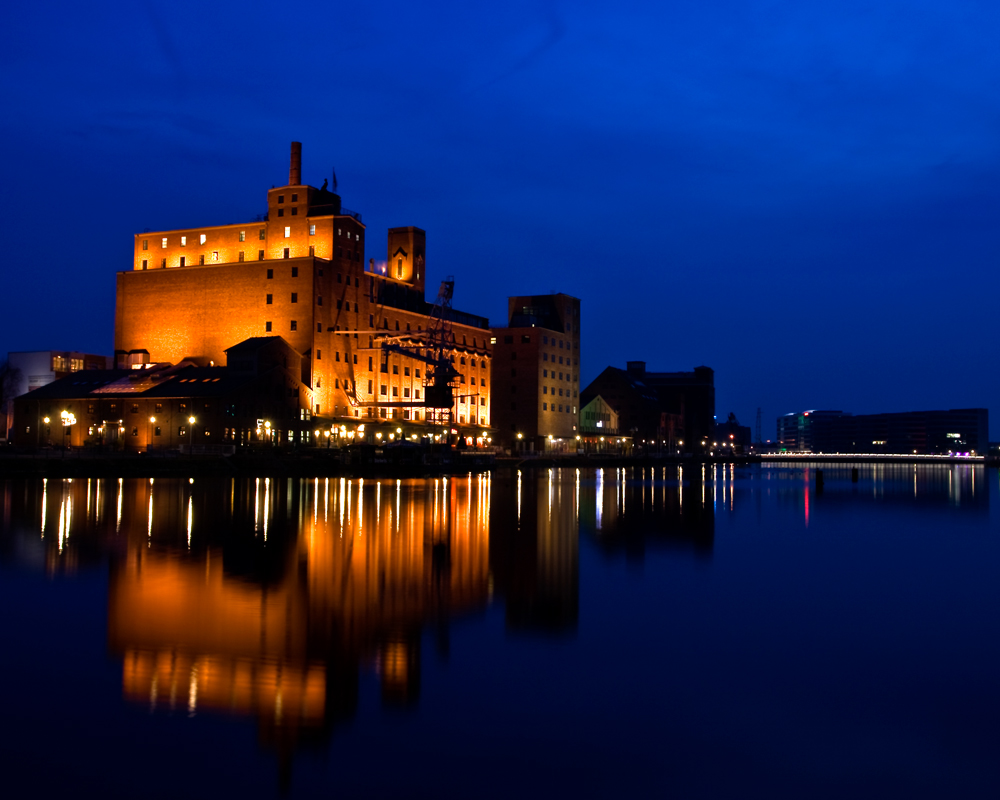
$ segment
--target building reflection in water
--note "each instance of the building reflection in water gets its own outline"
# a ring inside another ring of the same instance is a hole
[[[83,562],[97,563],[111,553],[108,623],[108,648],[123,661],[123,696],[151,710],[195,715],[205,710],[256,716],[263,742],[286,754],[303,741],[327,738],[335,724],[355,714],[360,669],[370,668],[378,675],[384,702],[395,706],[415,703],[420,685],[421,631],[430,620],[446,630],[450,617],[484,608],[489,601],[490,475],[469,475],[461,478],[430,480],[263,479],[257,480],[55,480],[4,484],[3,505],[5,527],[42,554],[49,573],[75,569]]]
[[[580,493],[580,532],[591,538],[603,552],[610,554],[621,552],[631,558],[641,559],[648,547],[671,547],[706,557],[711,554],[714,543],[716,507],[718,503],[729,504],[733,502],[733,477],[728,465],[711,467],[670,465],[662,467],[599,469],[592,480],[583,482]]]

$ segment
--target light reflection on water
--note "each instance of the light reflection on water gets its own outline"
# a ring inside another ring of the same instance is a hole
[[[846,510],[946,515],[945,519],[979,519],[989,529],[991,492],[996,496],[996,473],[977,466],[881,464],[863,466],[808,464],[747,469],[724,464],[606,469],[552,469],[419,480],[281,479],[117,479],[4,481],[2,559],[18,569],[42,562],[48,575],[68,575],[110,558],[106,627],[109,652],[121,667],[120,695],[132,708],[196,718],[205,713],[255,719],[261,740],[288,768],[295,750],[307,743],[329,742],[333,731],[358,716],[365,673],[376,677],[384,706],[415,709],[420,702],[427,630],[439,655],[448,655],[453,622],[482,615],[498,601],[509,634],[576,639],[581,625],[581,546],[605,557],[645,558],[652,551],[711,565],[723,520],[728,535],[746,536],[766,519],[776,525],[791,512],[803,531]],[[593,596],[591,609],[605,598]]]

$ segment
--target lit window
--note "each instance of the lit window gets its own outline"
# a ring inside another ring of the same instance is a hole
[[[161,246],[163,249],[167,248],[167,237],[163,237],[162,240]]]
[[[310,224],[309,229],[309,234],[311,235],[315,235],[316,231],[316,225],[314,224]]]
[[[186,246],[186,236],[181,236],[180,239],[181,246]]]
[[[148,240],[144,239],[143,242],[142,248],[143,250],[147,250],[148,248]]]
[[[244,231],[240,231],[239,235],[239,239],[240,243],[245,241],[245,236],[246,232]]]
[[[206,234],[201,234],[200,237],[200,244],[205,244],[207,240],[207,238]]]
[[[289,226],[284,227],[284,238],[290,238],[290,230],[291,230]]]
[[[261,240],[265,240],[265,229],[259,229],[259,239]]]
[[[219,255],[218,251],[213,251],[212,258],[213,261],[218,261],[219,259]]]

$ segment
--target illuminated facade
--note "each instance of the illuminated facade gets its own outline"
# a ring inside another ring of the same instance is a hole
[[[495,441],[502,448],[521,451],[575,451],[577,442],[580,344],[580,300],[562,293],[549,295],[510,297],[508,301],[509,327],[494,329],[494,405]]]
[[[132,270],[118,273],[115,334],[116,355],[124,361],[130,352],[146,351],[149,361],[177,363],[190,357],[202,364],[223,363],[226,349],[253,336],[281,335],[303,357],[302,380],[312,392],[310,413],[338,423],[378,421],[427,424],[429,414],[438,421],[474,429],[490,425],[490,334],[486,318],[447,309],[444,313],[451,361],[455,364],[454,405],[436,414],[425,407],[427,368],[421,357],[436,306],[425,298],[426,232],[413,226],[389,229],[386,263],[365,260],[365,229],[360,214],[345,209],[338,194],[302,183],[300,145],[293,143],[288,185],[267,191],[267,213],[257,222],[136,234]],[[390,340],[411,354],[383,354],[380,343]]]

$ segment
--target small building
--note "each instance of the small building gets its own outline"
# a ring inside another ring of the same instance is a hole
[[[129,451],[142,451],[212,445],[235,446],[263,443],[279,445],[307,443],[311,440],[311,391],[301,380],[301,357],[280,337],[261,337],[243,342],[229,350],[231,366],[200,366],[192,362],[140,364],[131,369],[93,370],[65,377],[17,398],[14,404],[14,445],[29,449],[48,447],[101,447]]]
[[[4,395],[5,407],[2,411],[5,420],[4,435],[8,435],[13,423],[13,404],[8,401],[74,373],[84,370],[106,370],[112,367],[112,360],[106,356],[72,351],[49,351],[18,351],[8,353],[8,367],[11,378],[9,385],[4,389],[9,389],[9,396]]]
[[[549,295],[509,297],[508,302],[508,326],[493,329],[493,401],[494,443],[505,449],[527,452],[576,452],[578,429],[580,333],[580,299],[559,293]]]

